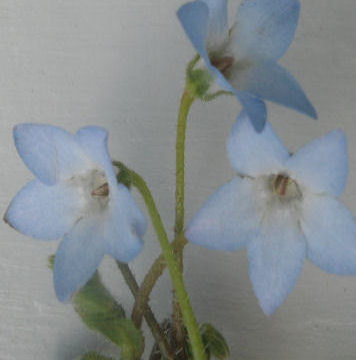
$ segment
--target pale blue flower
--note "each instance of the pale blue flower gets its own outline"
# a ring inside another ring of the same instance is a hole
[[[227,145],[227,149],[232,167],[239,175],[218,189],[207,201],[193,218],[186,231],[186,237],[193,243],[212,249],[231,251],[246,247],[248,251],[249,272],[253,287],[262,308],[266,314],[272,314],[293,289],[302,269],[306,257],[322,269],[331,273],[356,275],[356,223],[352,214],[337,198],[344,190],[348,173],[346,137],[339,129],[313,141],[291,155],[277,136],[268,122],[260,134],[255,132],[246,114],[241,113],[232,129]]]
[[[293,40],[299,16],[300,4],[298,0],[243,0],[239,8],[234,25],[229,32],[227,17],[227,0],[197,0],[185,4],[178,10],[178,16],[186,33],[196,50],[204,61],[210,73],[222,88],[235,94],[242,104],[257,131],[262,130],[266,119],[266,108],[264,102],[260,99],[266,99],[297,110],[314,118],[317,116],[314,108],[293,76],[285,69],[276,63],[282,57]]]
[[[64,302],[69,300],[70,296],[90,279],[105,254],[109,254],[116,259],[125,262],[132,260],[140,251],[143,244],[141,238],[145,232],[146,224],[145,219],[127,188],[117,183],[115,174],[107,148],[107,131],[98,127],[83,127],[74,136],[58,127],[47,125],[24,124],[14,127],[14,140],[19,154],[26,165],[36,178],[21,189],[12,201],[5,216],[5,221],[25,235],[44,240],[53,240],[63,237],[56,254],[54,266],[54,284],[58,299]]]

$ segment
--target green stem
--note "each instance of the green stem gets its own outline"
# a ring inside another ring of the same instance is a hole
[[[142,196],[145,202],[152,221],[153,226],[157,234],[165,260],[169,269],[174,288],[183,314],[184,322],[188,332],[194,360],[207,360],[199,330],[190,302],[189,297],[184,285],[182,274],[172,248],[170,244],[162,221],[151,193],[144,180],[135,172],[131,170],[131,175],[132,185],[138,189]]]
[[[171,349],[150,307],[146,304],[145,306],[144,315],[146,321],[159,347],[161,353],[164,359],[169,360],[175,360]],[[130,289],[135,299],[136,298],[139,288],[136,280],[132,272],[127,264],[122,262],[116,261],[117,265],[121,272],[124,278],[126,283]],[[135,323],[136,327],[140,329],[141,323],[139,326]]]
[[[175,220],[175,231],[176,237],[183,232],[184,228],[184,175],[185,143],[185,139],[187,119],[190,108],[193,103],[195,99],[187,89],[185,89],[182,96],[181,101],[177,124],[176,145],[176,197]]]
[[[175,196],[176,200],[175,215],[175,239],[181,239],[184,229],[184,202],[185,180],[185,148],[186,128],[189,111],[195,99],[193,95],[185,87],[181,100],[177,123],[176,144],[176,192]],[[182,320],[182,314],[180,305],[175,296],[174,295],[173,304],[173,327],[177,341],[179,347],[184,351],[184,328]],[[183,270],[183,246],[176,253],[179,266],[181,273]]]
[[[162,253],[156,259],[145,276],[142,282],[137,294],[135,303],[132,312],[132,318],[136,324],[141,324],[146,305],[149,301],[149,297],[157,280],[162,274],[166,266],[166,262]],[[186,245],[187,241],[183,236],[183,239],[178,238],[174,240],[171,244],[172,248],[175,253],[179,251],[183,247]]]
[[[176,149],[176,194],[175,223],[175,240],[171,243],[174,250],[177,255],[179,267],[181,270],[183,265],[182,257],[183,249],[187,242],[184,236],[184,177],[185,139],[187,119],[190,108],[194,101],[194,97],[186,88],[183,93],[181,100],[177,124]],[[147,304],[148,304],[150,294],[156,282],[163,272],[166,266],[166,262],[162,253],[152,265],[141,284],[132,313],[132,317],[136,324],[141,324],[143,315]],[[183,334],[181,320],[181,312],[177,301],[174,301],[173,313],[174,327],[178,336]],[[191,67],[196,63],[199,57],[196,57],[191,63]],[[183,346],[184,339],[177,339]],[[121,169],[123,165],[115,164]]]

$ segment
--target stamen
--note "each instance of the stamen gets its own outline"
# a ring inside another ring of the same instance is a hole
[[[275,188],[273,190],[278,194],[281,196],[285,196],[288,184],[290,179],[288,176],[282,174],[278,174],[274,181],[273,187]]]
[[[271,189],[275,195],[276,195],[281,199],[286,200],[290,200],[298,198],[300,198],[302,195],[301,191],[297,183],[287,175],[285,174],[279,174],[275,175],[272,175],[270,178]]]
[[[100,186],[96,189],[91,192],[91,195],[94,196],[103,197],[107,197],[109,194],[109,188],[108,183],[106,183]]]

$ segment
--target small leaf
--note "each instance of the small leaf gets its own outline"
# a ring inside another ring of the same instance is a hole
[[[107,357],[99,354],[93,351],[94,352],[89,352],[83,355],[76,358],[75,360],[113,360],[115,359],[111,357]]]
[[[121,360],[128,360],[139,359],[144,349],[144,342],[140,331],[138,330],[130,319],[126,319],[124,309],[115,300],[109,292],[104,286],[101,281],[98,273],[96,272],[86,285],[81,288],[74,297],[74,307],[76,311],[82,319],[85,324],[91,329],[100,332],[121,348]]]
[[[202,338],[207,355],[208,359],[212,356],[220,360],[228,359],[230,355],[230,351],[226,341],[221,333],[217,330],[210,324],[206,323],[201,325],[200,330]]]

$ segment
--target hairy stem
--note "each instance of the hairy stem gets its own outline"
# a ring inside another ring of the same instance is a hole
[[[175,214],[175,239],[183,239],[182,235],[184,230],[184,213],[185,169],[185,146],[186,130],[188,115],[195,98],[187,89],[185,89],[182,96],[181,101],[177,124],[176,143],[176,190],[175,197],[176,201]],[[180,305],[176,298],[176,294],[174,292],[173,307],[173,314],[172,318],[173,322],[173,331],[174,331],[178,347],[181,349],[183,358],[185,354],[185,333],[182,318],[182,314]],[[183,272],[183,247],[180,247],[176,253],[180,271]]]
[[[164,359],[170,360],[174,360],[174,356],[169,344],[153,313],[150,307],[146,304],[144,313],[143,315],[152,333],[155,340],[159,347],[161,353]],[[132,272],[127,264],[116,261],[117,265],[121,272],[125,280],[125,281],[133,295],[135,299],[136,298],[139,288],[138,284]],[[135,324],[139,329],[140,327]]]
[[[191,95],[189,91],[185,89],[182,96],[177,125],[176,144],[176,192],[175,197],[176,197],[175,220],[175,239],[183,232],[184,228],[184,186],[185,146],[185,140],[187,119],[190,108],[193,103],[195,98]]]
[[[136,297],[136,300],[132,312],[132,318],[135,323],[139,327],[142,322],[143,315],[147,304],[148,304],[150,295],[154,286],[156,283],[157,279],[161,276],[167,265],[162,253],[154,262],[148,272],[145,276],[142,282]],[[171,244],[172,248],[175,253],[182,250],[179,250],[184,247],[187,242],[184,236],[182,238],[178,238],[174,240]]]
[[[188,294],[185,288],[181,271],[173,250],[170,244],[163,224],[159,213],[151,193],[145,182],[138,174],[131,170],[131,177],[132,185],[138,189],[145,202],[152,221],[153,226],[156,232],[162,251],[164,257],[171,276],[176,295],[178,299],[183,316],[183,318],[189,337],[194,360],[206,360],[206,356],[200,334],[198,325],[191,306]]]

